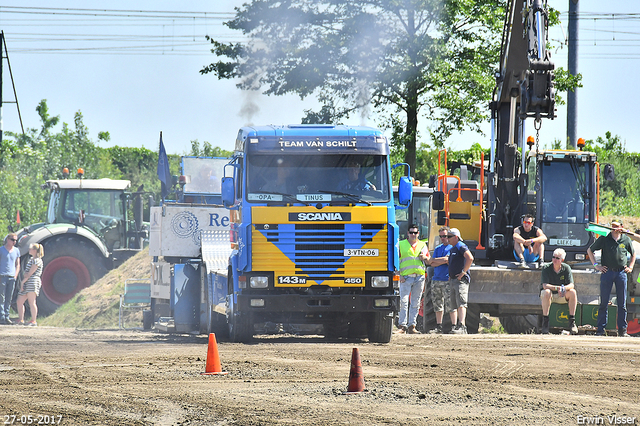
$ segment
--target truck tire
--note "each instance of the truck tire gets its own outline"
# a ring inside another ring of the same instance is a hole
[[[226,318],[228,326],[228,336],[230,341],[233,342],[245,343],[251,341],[253,337],[253,323],[250,314],[240,315],[236,312],[237,307],[233,302],[233,296],[228,294],[226,305]]]
[[[105,259],[100,252],[86,241],[66,236],[61,236],[43,242],[44,250],[44,267],[42,275],[42,288],[37,300],[38,310],[39,315],[46,316],[51,314],[61,305],[69,300],[82,289],[88,287],[108,272]]]
[[[499,317],[500,322],[505,331],[510,334],[531,334],[536,333],[538,322],[538,315],[512,315],[508,316],[503,316]]]
[[[370,342],[375,343],[389,343],[391,339],[393,327],[393,317],[385,313],[372,313],[367,325],[368,325],[368,337]]]
[[[467,334],[477,334],[479,329],[480,319],[480,309],[478,305],[473,304],[469,304],[467,308],[466,315],[465,324],[467,328]]]
[[[151,330],[154,322],[153,313],[151,310],[144,310],[142,311],[143,317],[143,330]]]
[[[253,337],[253,325],[249,316],[247,315],[233,315],[229,320],[229,339],[233,342],[243,343],[247,343],[251,341]]]
[[[223,339],[229,339],[229,326],[228,328],[226,317],[214,311],[210,307],[209,312],[207,319],[207,324],[200,329],[201,334],[215,334],[217,338]]]

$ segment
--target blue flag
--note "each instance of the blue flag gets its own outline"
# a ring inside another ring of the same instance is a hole
[[[171,176],[168,159],[164,145],[162,139],[162,131],[160,133],[159,156],[157,170],[158,177],[161,182],[161,195],[163,200],[167,194],[168,196],[172,178]]]

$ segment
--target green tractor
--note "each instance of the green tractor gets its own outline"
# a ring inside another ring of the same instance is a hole
[[[130,181],[106,179],[66,179],[47,181],[42,187],[50,191],[46,221],[25,227],[18,232],[18,246],[23,256],[21,264],[26,265],[28,246],[34,242],[44,245],[44,266],[41,291],[37,301],[40,314],[45,316],[50,314],[81,290],[91,285],[109,270],[115,268],[142,249],[144,241],[148,240],[149,224],[143,222],[143,205],[141,187],[136,193],[129,192]],[[134,219],[130,220],[129,208],[132,201]]]

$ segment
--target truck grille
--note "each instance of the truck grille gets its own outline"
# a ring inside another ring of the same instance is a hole
[[[257,271],[275,271],[277,285],[277,276],[294,276],[306,278],[305,284],[296,286],[307,286],[318,284],[333,286],[342,286],[347,278],[362,278],[358,285],[363,287],[365,271],[388,271],[387,241],[387,224],[352,223],[328,224],[324,223],[302,224],[288,223],[290,224],[254,224],[252,231],[252,270]],[[345,256],[345,249],[364,249],[371,250],[377,249],[378,256]]]

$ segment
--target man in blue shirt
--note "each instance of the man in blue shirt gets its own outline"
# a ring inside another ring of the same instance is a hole
[[[16,247],[17,241],[17,234],[11,233],[4,239],[4,244],[0,249],[0,324],[12,324],[9,315],[10,306],[12,301],[13,291],[15,286],[15,282],[20,269],[20,250]]]
[[[430,265],[434,267],[433,277],[431,284],[431,297],[436,320],[436,328],[430,331],[434,334],[443,334],[443,328],[442,324],[445,310],[450,315],[452,327],[455,327],[457,322],[457,311],[451,308],[450,297],[451,299],[451,290],[449,280],[448,263],[451,246],[448,242],[449,227],[444,226],[439,229],[439,235],[441,243],[434,250]]]
[[[466,313],[468,301],[468,294],[470,279],[469,270],[473,262],[474,258],[467,246],[462,241],[460,231],[456,228],[451,228],[448,235],[449,244],[452,246],[449,253],[449,261],[448,265],[449,276],[449,280],[451,287],[451,298],[452,308],[457,309],[459,325],[451,331],[455,334],[467,334],[466,321]]]

